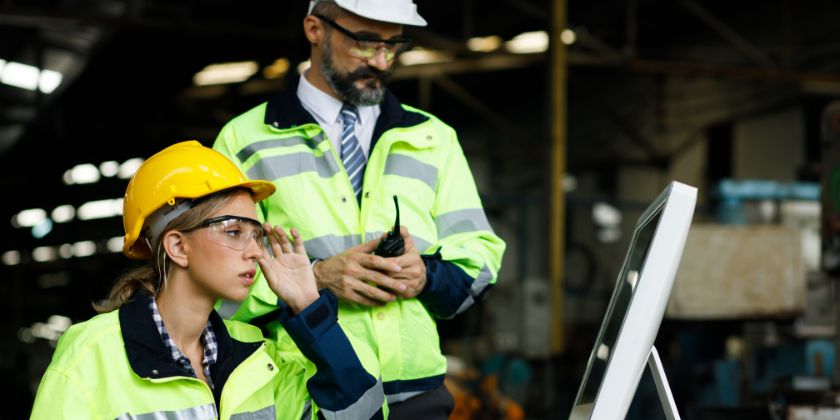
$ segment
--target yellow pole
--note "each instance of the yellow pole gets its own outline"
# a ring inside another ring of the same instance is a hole
[[[567,57],[566,46],[561,40],[561,33],[566,27],[566,0],[554,0],[553,5],[550,41],[551,49],[551,101],[552,105],[551,120],[551,160],[550,247],[550,273],[552,305],[551,347],[553,353],[560,353],[565,349],[564,324],[564,254],[565,250],[564,237],[565,204],[564,199],[563,179],[566,171],[566,121],[567,73]]]

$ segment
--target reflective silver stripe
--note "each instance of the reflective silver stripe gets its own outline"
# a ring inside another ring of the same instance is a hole
[[[340,168],[331,153],[324,153],[320,157],[308,152],[302,152],[282,155],[266,157],[258,161],[246,172],[250,179],[256,179],[275,180],[299,174],[305,172],[317,172],[321,178],[329,178],[340,172]]]
[[[432,243],[414,235],[411,235],[412,239],[414,242],[416,248],[422,253],[427,251],[428,249],[432,247]]]
[[[183,409],[175,411],[162,411],[139,414],[134,414],[126,413],[116,417],[116,420],[183,420],[206,419],[216,419],[218,415],[215,404],[210,404]]]
[[[384,175],[396,175],[404,177],[416,179],[425,183],[435,190],[437,185],[438,170],[435,166],[422,162],[410,156],[399,154],[390,154],[386,163]]]
[[[416,247],[420,253],[427,251],[432,245],[432,243],[426,240],[415,235],[411,235],[413,241]],[[370,241],[377,238],[381,236],[384,232],[379,231],[377,232],[367,232],[365,235],[365,242]]]
[[[376,384],[369,389],[354,403],[342,410],[336,411],[331,411],[321,408],[321,411],[326,419],[367,419],[372,417],[375,413],[381,409],[385,400],[384,390],[381,378],[379,378]]]
[[[381,236],[384,232],[380,231],[376,231],[378,232],[366,232],[365,237],[365,242],[367,242],[372,240]]]
[[[469,295],[464,301],[454,314],[450,315],[446,317],[443,317],[443,319],[451,319],[467,310],[470,307],[475,303],[473,296]]]
[[[472,284],[469,290],[469,295],[460,306],[456,312],[450,316],[443,318],[446,319],[450,319],[462,313],[475,303],[475,299],[488,287],[493,276],[489,268],[485,265],[481,270],[479,274]]]
[[[235,155],[240,162],[245,162],[253,155],[262,150],[273,148],[289,147],[304,144],[312,149],[316,149],[318,144],[324,140],[323,132],[310,139],[303,137],[291,137],[279,139],[274,139],[261,141],[250,144],[241,150]]]
[[[473,283],[470,289],[470,294],[475,297],[479,296],[490,283],[493,277],[492,273],[487,265],[482,267],[482,268],[479,274]]]
[[[311,399],[306,401],[301,417],[301,420],[310,419],[312,418],[312,406]]]
[[[413,392],[406,392],[394,394],[390,394],[386,396],[389,404],[392,404],[404,401],[411,398],[424,393],[423,391],[415,391]]]
[[[494,232],[493,231],[482,208],[474,208],[468,209],[458,210],[438,215],[435,219],[439,237],[446,237],[454,234],[467,232],[482,231]]]
[[[335,236],[337,235],[325,235],[304,241],[304,246],[310,258],[316,258],[325,259],[333,256],[347,249],[357,245],[357,235]]]
[[[276,418],[276,413],[274,404],[253,412],[233,414],[230,418],[232,420],[272,420]]]

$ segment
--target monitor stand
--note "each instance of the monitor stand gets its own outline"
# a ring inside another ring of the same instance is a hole
[[[661,404],[667,420],[679,420],[681,419],[676,407],[662,364],[655,346],[652,345],[648,360],[648,364],[655,383]]]

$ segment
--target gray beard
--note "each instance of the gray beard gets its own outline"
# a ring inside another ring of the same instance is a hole
[[[384,98],[385,92],[385,82],[392,72],[390,71],[375,73],[366,65],[352,72],[342,74],[335,67],[331,58],[332,52],[329,41],[324,47],[323,56],[320,65],[320,69],[324,78],[331,88],[346,102],[356,106],[367,106],[380,104]],[[377,78],[367,82],[364,88],[360,89],[356,86],[354,82],[362,77],[372,76]],[[376,86],[377,79],[380,86]]]

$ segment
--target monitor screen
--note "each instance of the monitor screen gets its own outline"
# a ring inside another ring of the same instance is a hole
[[[609,419],[624,418],[631,402],[661,322],[692,217],[697,189],[674,181],[648,207],[637,222],[622,266],[619,273],[571,413],[571,419]]]

